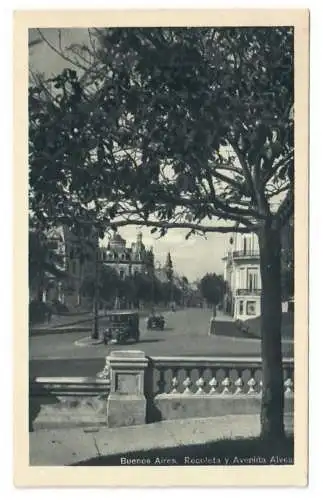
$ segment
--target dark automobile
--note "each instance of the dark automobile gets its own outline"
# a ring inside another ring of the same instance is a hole
[[[108,342],[113,342],[121,344],[125,343],[129,340],[139,341],[140,334],[139,327],[139,316],[138,312],[130,311],[115,311],[105,314],[108,321],[108,325],[104,332],[104,344],[108,344]]]
[[[164,330],[165,324],[165,320],[163,316],[162,315],[152,314],[147,318],[147,329]]]

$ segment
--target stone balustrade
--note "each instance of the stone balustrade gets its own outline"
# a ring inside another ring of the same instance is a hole
[[[262,386],[262,377],[261,358],[248,357],[150,357],[147,393],[147,399],[151,402],[147,416],[149,421],[156,420],[199,417],[218,416],[229,414],[241,414],[260,413]],[[285,413],[293,414],[293,383],[294,363],[292,357],[283,360],[285,403]]]
[[[153,395],[164,394],[179,394],[183,396],[192,395],[256,395],[260,395],[262,391],[261,368],[261,358],[249,357],[154,357],[150,359],[152,369],[153,383]],[[288,358],[283,360],[285,393],[287,397],[293,394],[293,358]]]
[[[143,351],[112,351],[106,360],[103,370],[93,378],[38,378],[30,382],[30,398],[40,401],[39,396],[43,398],[55,398],[57,408],[64,411],[70,421],[74,422],[86,407],[88,422],[94,421],[113,427],[125,426],[170,419],[256,413],[260,412],[262,388],[262,374],[261,359],[254,357],[184,357],[180,356],[162,357],[146,357]],[[294,376],[294,360],[286,357],[283,361],[285,404],[285,413],[293,414]],[[52,411],[47,407],[45,416]]]

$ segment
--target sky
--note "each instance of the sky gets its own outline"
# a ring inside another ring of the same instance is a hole
[[[148,247],[153,246],[155,255],[155,263],[165,264],[166,254],[170,251],[175,272],[186,277],[191,281],[198,279],[209,272],[223,273],[223,265],[222,258],[224,257],[230,236],[229,234],[223,234],[209,233],[206,237],[194,236],[185,241],[186,229],[172,229],[162,238],[158,238],[151,234],[149,228],[140,228],[143,235],[143,243]],[[62,59],[56,52],[45,43],[41,43],[31,47],[29,54],[29,66],[32,71],[43,73],[49,77],[58,73],[68,66],[67,62]],[[88,39],[87,29],[73,28],[71,29],[62,29],[60,42],[63,47],[75,43],[86,43]],[[126,239],[129,246],[135,239],[139,228],[131,226],[120,228],[120,235]],[[48,28],[41,30],[45,37],[56,49],[59,45],[58,29]],[[30,29],[29,34],[29,41],[39,38],[36,29]]]

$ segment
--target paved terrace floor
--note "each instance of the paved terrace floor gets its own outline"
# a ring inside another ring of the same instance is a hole
[[[167,421],[137,426],[111,429],[107,428],[92,429],[42,430],[30,433],[30,465],[37,466],[56,466],[71,465],[91,459],[101,457],[107,457],[117,455],[126,455],[132,452],[140,452],[141,457],[146,455],[142,452],[158,449],[177,448],[192,445],[206,445],[216,441],[258,437],[260,432],[260,420],[258,415],[230,415],[223,417],[216,417]],[[290,415],[285,416],[285,429],[288,434],[292,433],[293,423]],[[119,457],[114,465],[122,465]],[[204,453],[207,454],[207,447]]]

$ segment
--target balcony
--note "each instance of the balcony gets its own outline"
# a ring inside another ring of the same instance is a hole
[[[259,258],[260,257],[259,250],[236,250],[232,252],[233,256],[233,258]]]
[[[261,295],[261,289],[237,289],[236,292],[237,295],[242,296],[256,296]]]

